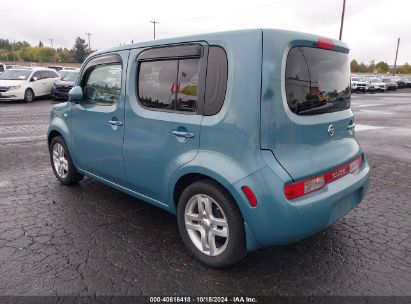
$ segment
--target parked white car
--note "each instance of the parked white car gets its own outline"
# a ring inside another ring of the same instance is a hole
[[[351,77],[351,90],[354,92],[361,92],[366,93],[368,90],[368,83],[364,81],[364,80],[359,77]]]
[[[59,76],[55,70],[37,67],[35,68],[14,68],[6,71],[0,75],[0,100],[23,100],[27,102],[32,102],[34,98],[39,96],[50,95],[53,86],[56,81],[59,80]]]
[[[19,67],[21,66],[16,65],[12,65],[8,64],[0,63],[0,74],[1,74],[5,71],[12,68]]]
[[[379,78],[370,78],[369,80],[371,84],[376,91],[385,92],[387,89],[386,83],[385,83]]]

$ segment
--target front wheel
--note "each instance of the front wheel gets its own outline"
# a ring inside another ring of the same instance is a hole
[[[34,99],[34,93],[32,89],[26,89],[24,96],[24,101],[28,103],[32,102]]]
[[[227,191],[218,184],[210,180],[201,180],[190,185],[184,190],[180,197],[178,205],[178,222],[180,234],[185,245],[190,252],[201,262],[209,266],[217,268],[226,267],[236,263],[244,257],[246,253],[246,244],[243,219],[237,205]]]
[[[52,139],[50,146],[50,156],[52,168],[55,175],[59,182],[65,185],[73,184],[79,181],[83,178],[82,174],[78,173],[73,163],[71,158],[66,144],[64,140],[61,136],[57,136]]]

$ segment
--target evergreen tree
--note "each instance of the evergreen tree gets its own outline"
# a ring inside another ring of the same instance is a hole
[[[79,37],[77,37],[75,41],[74,47],[73,47],[72,51],[74,58],[78,61],[76,62],[82,63],[87,56],[88,54],[88,50],[87,52],[88,47],[85,40]]]

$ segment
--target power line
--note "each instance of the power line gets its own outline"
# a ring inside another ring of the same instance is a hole
[[[159,22],[158,22],[154,20],[155,21],[150,21],[151,24],[152,22],[154,27],[153,30],[154,30],[153,33],[154,41],[156,38],[156,24],[159,24]]]
[[[88,37],[88,44],[89,52],[91,52],[90,35],[91,37],[92,33],[85,33]]]

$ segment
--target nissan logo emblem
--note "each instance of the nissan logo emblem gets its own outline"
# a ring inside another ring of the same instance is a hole
[[[331,138],[334,134],[334,125],[332,124],[330,125],[329,125],[328,129],[328,133]]]

